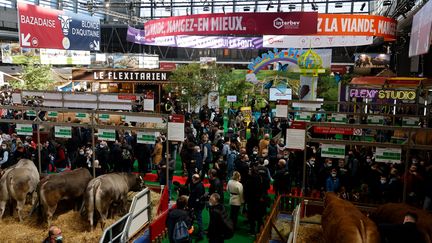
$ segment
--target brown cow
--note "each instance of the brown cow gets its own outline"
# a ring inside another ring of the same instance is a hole
[[[414,212],[418,215],[417,226],[418,230],[422,233],[426,243],[432,243],[432,215],[426,211],[401,203],[389,203],[378,207],[376,211],[372,214],[371,218],[377,223],[401,224],[407,212]]]
[[[94,214],[95,210],[98,212],[101,218],[101,227],[104,228],[106,219],[107,219],[109,210],[112,204],[119,204],[126,208],[127,202],[127,193],[130,191],[140,191],[143,187],[143,181],[142,177],[134,174],[120,173],[112,173],[103,175],[91,180],[88,184],[85,195],[85,206],[87,210],[88,218],[92,231],[94,227]]]
[[[56,210],[58,202],[61,200],[70,199],[76,199],[82,197],[88,184],[92,177],[88,169],[84,168],[79,168],[72,171],[63,172],[56,174],[52,174],[42,180],[39,185],[39,201],[44,213],[47,220],[49,227],[51,224],[52,218]]]
[[[368,218],[363,214],[351,203],[345,200],[340,199],[333,193],[326,193],[323,216],[322,214],[322,226],[326,242],[333,243],[333,242],[342,243],[376,243],[380,242],[380,236],[375,223]]]
[[[21,212],[25,204],[26,198],[28,194],[33,194],[36,190],[36,188],[39,182],[39,174],[37,169],[33,161],[26,159],[21,159],[17,164],[3,171],[3,175],[0,181],[0,219],[1,219],[5,210],[6,204],[8,200],[12,200],[16,201],[16,210],[17,210],[20,222],[22,222],[23,218]],[[32,199],[32,203],[35,204],[36,195],[33,195]]]

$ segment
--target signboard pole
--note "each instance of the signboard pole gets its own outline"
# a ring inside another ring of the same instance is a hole
[[[306,128],[304,130],[305,141],[304,145],[303,156],[304,154],[303,169],[302,187],[302,191],[303,195],[306,195],[306,171],[307,153],[307,141],[308,137],[307,136],[308,126],[306,126]]]
[[[37,145],[38,159],[38,163],[39,173],[42,173],[41,166],[41,148],[42,144],[41,146],[40,135],[40,124],[38,124],[36,125],[37,133]]]
[[[170,168],[169,164],[170,158],[171,160],[170,155],[169,141],[170,140],[166,139],[166,172],[166,185],[165,187],[167,191],[168,195],[168,205],[169,207],[170,195],[170,190],[171,190],[169,182],[169,172]],[[163,201],[162,199],[161,201]]]
[[[95,113],[92,113],[90,117],[91,117],[91,121],[92,137],[92,168],[93,178],[97,177],[96,176],[96,171],[94,163],[95,159],[95,134],[94,119]]]

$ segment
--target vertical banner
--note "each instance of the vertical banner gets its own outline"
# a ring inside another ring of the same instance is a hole
[[[0,71],[0,87],[4,85],[5,84],[4,80],[4,76],[3,72]]]
[[[16,124],[16,131],[17,135],[33,136],[31,135],[33,135],[33,128],[31,124]]]
[[[185,116],[181,115],[174,114],[169,116],[168,127],[168,140],[171,141],[176,141],[183,142],[185,138],[184,132],[185,128]]]
[[[288,118],[288,100],[278,100],[276,106],[276,117]]]
[[[116,141],[116,131],[113,129],[98,129],[98,133],[97,134],[98,140],[109,141]]]
[[[55,126],[55,137],[58,138],[72,138],[72,129],[71,127],[59,126]]]
[[[211,109],[218,109],[219,107],[220,102],[219,93],[216,91],[211,91],[213,92],[209,92],[208,97],[208,107]]]
[[[156,138],[156,133],[154,132],[137,132],[137,143],[142,144],[155,144]]]
[[[143,107],[144,111],[154,111],[154,93],[155,92],[149,91],[144,95]]]
[[[295,120],[287,130],[286,135],[286,147],[290,149],[304,150],[306,142],[305,134],[306,124],[305,122],[297,122]]]
[[[245,121],[248,126],[251,121],[252,117],[252,110],[250,106],[246,107],[241,107],[240,110],[242,112],[244,119],[244,123]]]

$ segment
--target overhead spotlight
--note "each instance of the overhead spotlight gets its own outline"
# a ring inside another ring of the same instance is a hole
[[[204,6],[203,9],[203,11],[209,11],[209,6]]]
[[[271,0],[268,4],[266,9],[267,11],[271,8],[273,8],[272,3],[272,2]]]
[[[366,2],[364,2],[361,6],[360,11],[363,11],[366,6]]]
[[[296,5],[294,4],[289,4],[288,8],[291,10],[294,10],[296,7]]]
[[[105,5],[106,8],[109,8],[110,7],[110,3],[108,2],[106,2]]]
[[[336,2],[335,4],[335,8],[342,8],[343,7],[343,3],[341,2]]]
[[[318,5],[317,7],[316,3],[311,3],[312,10],[317,11],[318,9]]]
[[[384,0],[383,2],[383,6],[390,6],[392,4],[391,0]]]
[[[222,6],[223,13],[225,14],[225,6]]]
[[[250,7],[249,6],[246,6],[242,9],[246,12],[247,11],[250,11]]]

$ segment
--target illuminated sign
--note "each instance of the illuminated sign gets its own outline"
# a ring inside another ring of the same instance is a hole
[[[355,89],[350,89],[350,98],[354,98],[383,99],[404,100],[414,100],[416,97],[416,93],[415,91],[403,90],[385,90],[371,89],[353,88]]]

